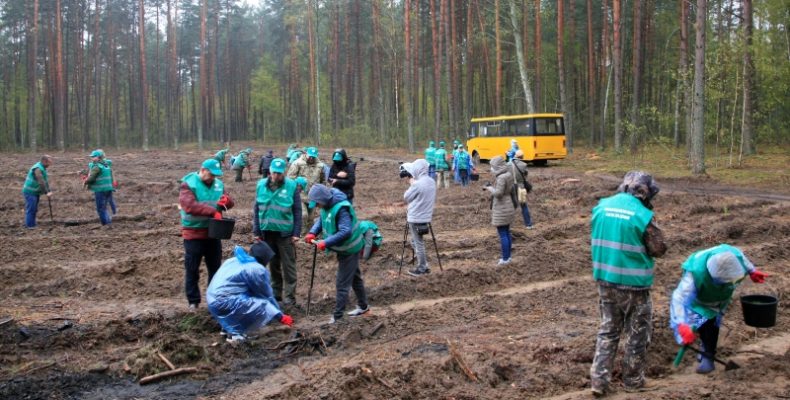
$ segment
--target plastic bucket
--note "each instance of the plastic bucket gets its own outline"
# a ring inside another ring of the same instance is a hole
[[[208,226],[208,234],[209,238],[218,239],[230,239],[232,235],[235,224],[235,220],[223,218],[224,219],[210,219]]]
[[[470,176],[470,180],[473,181],[479,181],[480,176],[478,175],[480,174],[471,174]]]
[[[749,326],[756,327],[765,328],[774,326],[776,321],[776,316],[778,304],[778,299],[770,295],[743,295],[741,299],[742,310],[745,324]]]

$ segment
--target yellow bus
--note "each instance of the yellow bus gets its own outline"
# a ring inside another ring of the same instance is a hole
[[[530,114],[475,118],[471,119],[470,127],[467,133],[467,150],[478,164],[480,160],[487,161],[498,155],[504,156],[511,147],[511,140],[515,139],[523,152],[525,161],[530,161],[536,165],[545,165],[548,160],[556,160],[565,158],[567,154],[563,114]]]

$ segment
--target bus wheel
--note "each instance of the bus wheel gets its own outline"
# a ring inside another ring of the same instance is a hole
[[[532,163],[534,166],[545,167],[547,164],[547,160],[533,160]]]

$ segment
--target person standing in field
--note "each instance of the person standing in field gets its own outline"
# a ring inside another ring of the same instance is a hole
[[[437,188],[445,188],[445,189],[449,187],[448,180],[448,176],[449,166],[447,158],[447,153],[445,149],[445,142],[440,140],[439,146],[435,151],[434,155],[435,163],[435,167],[437,178],[436,185],[437,183]]]
[[[296,181],[285,177],[286,163],[283,159],[275,158],[270,165],[270,174],[268,178],[259,180],[256,189],[256,197],[253,209],[253,233],[255,242],[264,241],[276,254],[269,263],[275,300],[282,301],[284,306],[296,306],[296,295],[297,277],[295,243],[299,240],[302,222],[302,202]]]
[[[88,174],[83,184],[94,193],[96,210],[102,226],[108,226],[111,222],[111,217],[107,210],[114,189],[113,184],[113,180],[111,167],[105,162],[105,154],[102,150],[98,149],[90,152],[90,157],[92,161],[88,164]]]
[[[615,195],[601,199],[592,212],[591,227],[591,249],[593,277],[598,287],[601,321],[597,337],[596,350],[590,371],[592,395],[603,396],[608,391],[621,332],[625,332],[627,336],[622,364],[622,379],[626,391],[633,392],[651,388],[645,381],[646,354],[651,335],[652,305],[650,293],[654,275],[654,257],[662,257],[667,249],[662,232],[655,223],[652,200],[660,190],[652,176],[642,171],[630,171],[625,176]]]
[[[346,150],[342,148],[337,148],[333,154],[333,162],[329,172],[328,181],[332,187],[338,189],[346,195],[349,202],[353,204],[354,194],[356,162],[351,162],[347,155]]]
[[[523,151],[521,150],[516,151],[514,158],[510,161],[513,169],[512,173],[514,176],[516,185],[518,186],[519,190],[523,189],[522,194],[524,194],[523,199],[519,198],[520,206],[524,224],[528,230],[534,229],[527,201],[526,194],[532,191],[532,187],[527,179],[528,175],[527,165],[525,161],[523,161]]]
[[[52,157],[48,155],[43,155],[38,162],[31,167],[28,172],[23,187],[22,191],[25,201],[25,226],[31,229],[36,227],[36,219],[40,196],[43,194],[49,197],[53,196],[49,186],[47,170],[52,164]]]
[[[181,220],[181,230],[184,241],[185,291],[190,311],[195,311],[199,306],[201,299],[199,286],[200,266],[204,258],[208,274],[209,284],[220,266],[222,255],[221,240],[209,238],[208,233],[209,218],[222,219],[222,212],[234,207],[234,202],[226,193],[223,182],[219,179],[223,174],[220,163],[215,159],[211,158],[204,161],[197,172],[191,172],[182,178],[179,193],[179,201]]]
[[[232,158],[231,167],[235,172],[235,182],[243,182],[243,172],[245,168],[251,168],[249,157],[252,152],[252,148],[247,148],[239,152],[237,156]]]
[[[219,162],[221,167],[224,168],[225,165],[226,155],[230,148],[226,147],[216,152],[213,158]]]
[[[471,157],[468,152],[465,151],[463,146],[459,145],[456,151],[456,155],[453,161],[453,168],[457,175],[460,183],[465,188],[469,183],[471,171],[474,168]]]
[[[427,175],[429,166],[426,160],[419,159],[411,163],[402,163],[401,168],[407,175],[410,185],[403,196],[404,202],[407,206],[407,224],[412,246],[417,259],[417,266],[412,270],[408,271],[409,275],[417,277],[431,273],[428,265],[423,236],[429,232],[436,196],[436,186],[434,181]]]
[[[259,173],[264,179],[269,177],[270,170],[270,164],[274,158],[273,154],[273,150],[268,150],[267,154],[261,158],[259,166]]]
[[[491,172],[496,178],[495,185],[488,184],[484,189],[491,193],[491,224],[496,227],[501,246],[501,257],[498,262],[498,265],[506,265],[511,262],[512,242],[512,236],[510,230],[510,226],[514,219],[515,210],[517,206],[517,199],[513,199],[514,180],[508,165],[501,156],[497,156],[490,160]]]
[[[429,166],[427,173],[429,177],[435,180],[436,178],[436,167],[435,154],[436,150],[435,143],[432,139],[424,152],[424,158],[427,162]]]
[[[351,317],[357,317],[369,312],[368,300],[361,271],[359,267],[360,254],[365,245],[364,235],[366,229],[360,225],[353,207],[341,191],[321,185],[314,185],[309,192],[309,199],[313,207],[320,209],[320,216],[304,239],[309,244],[313,244],[321,251],[331,251],[337,253],[338,267],[336,278],[336,302],[333,314],[329,322],[331,324],[338,322],[344,317],[350,287],[357,298],[357,307],[347,314]],[[318,234],[322,234],[323,240],[316,239]]]
[[[298,177],[304,177],[307,182],[307,186],[303,189],[308,194],[313,185],[318,184],[322,184],[326,181],[324,173],[324,164],[319,161],[319,153],[317,147],[307,147],[305,150],[307,156],[298,159],[288,167],[287,177],[294,180]],[[308,203],[306,195],[302,200],[302,219],[304,222],[303,232],[305,232],[311,227],[313,210]]]

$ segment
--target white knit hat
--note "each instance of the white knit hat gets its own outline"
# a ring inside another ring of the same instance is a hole
[[[746,269],[732,252],[723,252],[710,257],[707,262],[707,269],[713,279],[719,282],[728,283],[734,282],[742,278],[746,275],[747,271]]]

